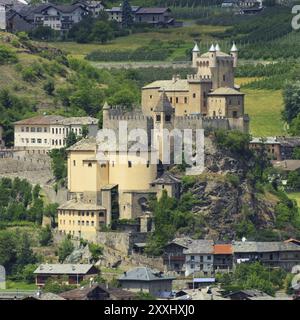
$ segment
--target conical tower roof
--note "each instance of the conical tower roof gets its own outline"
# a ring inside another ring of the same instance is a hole
[[[233,43],[232,47],[230,51],[231,52],[237,52],[238,50],[234,42]]]
[[[110,108],[110,107],[107,102],[106,100],[105,102],[102,109],[105,110],[109,110]]]
[[[195,42],[194,48],[193,48],[192,52],[200,52],[200,50],[197,43]]]
[[[215,52],[216,50],[213,44],[212,44],[209,50],[209,52]]]
[[[217,51],[220,51],[220,47],[218,43],[217,43],[215,47],[216,52]]]
[[[155,108],[154,107],[154,112],[162,112],[167,113],[169,114],[173,112],[173,108],[165,92],[163,91],[161,94],[157,104]]]

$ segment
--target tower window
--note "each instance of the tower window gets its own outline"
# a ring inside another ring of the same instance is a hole
[[[180,102],[179,101],[179,98],[177,96],[176,98],[176,103]]]
[[[193,98],[196,98],[196,93],[193,93]]]
[[[161,116],[160,115],[156,115],[156,121],[159,122],[161,121]]]
[[[188,102],[188,98],[186,97],[184,97],[184,103],[187,104]]]
[[[88,167],[92,167],[92,163],[90,161],[88,164]]]
[[[73,166],[76,166],[76,162],[77,161],[73,160]]]
[[[168,122],[172,121],[171,120],[171,116],[170,115],[166,115],[165,117],[165,121]]]
[[[169,98],[170,103],[172,103],[172,97]]]
[[[225,75],[223,75],[223,81],[225,81]]]
[[[232,115],[234,119],[235,118],[237,117],[237,111],[233,111]]]
[[[152,99],[152,95],[150,95],[150,99]]]
[[[132,162],[130,161],[128,161],[128,167],[131,168],[132,166]]]

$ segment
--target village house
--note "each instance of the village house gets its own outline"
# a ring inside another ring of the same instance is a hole
[[[211,240],[194,240],[189,244],[188,248],[183,251],[185,258],[185,276],[193,275],[197,273],[201,273],[205,276],[212,274],[214,270],[213,266],[214,258],[214,242]]]
[[[64,32],[72,28],[73,25],[81,21],[88,13],[88,11],[85,6],[81,4],[69,5],[58,5],[47,3],[39,6],[33,10],[34,20],[34,26],[40,26],[49,27],[54,30]]]
[[[193,241],[191,238],[185,237],[183,238],[176,238],[171,242],[164,246],[163,253],[163,262],[166,267],[168,271],[174,271],[180,275],[184,275],[185,271],[185,257],[184,250],[188,249],[189,244]]]
[[[27,150],[41,150],[48,151],[52,149],[61,148],[66,146],[66,140],[69,132],[74,132],[77,137],[81,136],[83,127],[87,127],[88,131],[88,136],[96,136],[98,129],[98,119],[90,117],[76,117],[66,118],[61,116],[51,115],[41,115],[15,122],[14,125],[14,147],[17,148]]]
[[[65,300],[134,300],[135,294],[128,291],[117,288],[110,288],[110,287],[98,284],[93,284],[88,286],[87,286],[67,291],[60,294],[59,296]]]
[[[233,249],[231,244],[214,244],[214,252],[213,250],[214,257],[213,262],[214,272],[229,272],[233,267]]]
[[[165,292],[172,292],[172,283],[175,277],[165,276],[162,272],[154,271],[149,268],[145,267],[138,267],[125,272],[118,280],[123,290],[128,290],[134,292],[141,292],[148,293],[154,296],[161,296]]]
[[[101,14],[100,13],[104,11],[105,7],[102,1],[86,0],[80,0],[73,2],[72,5],[80,4],[84,6],[88,11],[88,12],[92,14],[93,17],[97,17]]]
[[[151,7],[147,7],[131,6],[132,10],[133,21],[136,23],[140,23],[149,24],[149,25],[162,27],[169,26],[178,26],[181,24],[178,22],[176,22],[172,15],[171,9],[169,8]],[[109,20],[113,20],[122,23],[122,7],[121,5],[118,7],[114,7],[110,9],[105,10],[108,14]]]
[[[34,18],[33,9],[31,6],[22,4],[20,5],[15,5],[6,11],[6,30],[9,32],[13,33],[25,31],[23,32],[29,32],[34,29]]]
[[[48,279],[59,280],[64,282],[69,285],[79,285],[81,281],[86,280],[91,280],[94,276],[98,275],[99,271],[97,268],[90,264],[41,264],[34,272],[36,280],[36,285],[41,287],[44,286]]]
[[[293,243],[285,242],[265,242],[243,241],[235,241],[233,244],[234,264],[259,261],[266,266],[271,267],[279,267],[284,269],[289,272],[291,271],[294,266],[300,263],[300,246]]]
[[[293,159],[293,153],[295,149],[300,147],[300,137],[288,137],[276,136],[274,137],[259,138],[255,137],[250,142],[249,148],[257,152],[264,148],[270,158],[273,160],[281,161],[289,159]]]

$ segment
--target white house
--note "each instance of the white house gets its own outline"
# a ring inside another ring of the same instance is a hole
[[[202,272],[205,276],[209,275],[213,272],[214,246],[214,242],[211,240],[195,240],[189,244],[188,249],[184,250],[183,252],[185,256],[185,276],[193,275],[193,274]]]
[[[22,120],[14,123],[14,144],[15,148],[26,149],[51,150],[52,149],[65,147],[68,134],[72,131],[78,136],[82,136],[82,127],[87,125],[88,131],[88,136],[96,136],[98,128],[98,119],[90,117],[76,117],[66,118],[61,116],[51,115],[46,115],[44,116],[38,116],[31,118]]]

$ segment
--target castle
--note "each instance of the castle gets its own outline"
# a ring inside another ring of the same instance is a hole
[[[172,197],[178,197],[180,193],[180,181],[167,171],[168,166],[164,166],[164,172],[160,171],[158,165],[148,161],[152,136],[150,131],[155,129],[161,132],[165,129],[172,130],[218,128],[229,130],[239,130],[243,132],[248,132],[249,124],[248,116],[244,114],[244,95],[234,83],[234,69],[237,64],[237,49],[234,44],[229,55],[221,52],[219,46],[212,45],[208,53],[200,54],[199,46],[195,45],[193,52],[193,66],[197,70],[196,74],[180,80],[176,75],[172,80],[154,82],[142,88],[142,106],[131,111],[116,107],[111,107],[106,103],[103,108],[103,128],[112,130],[118,134],[120,121],[126,121],[128,133],[133,129],[142,129],[148,133],[147,148],[141,152],[131,151],[118,149],[108,153],[107,161],[99,161],[97,157],[98,146],[95,138],[83,139],[68,149],[68,202],[58,207],[58,229],[61,233],[96,241],[98,232],[120,220],[138,220],[141,231],[146,232],[151,231],[151,213],[149,209],[149,199],[153,196],[159,198],[164,190]],[[161,138],[156,144],[160,161],[165,146]],[[146,160],[141,164],[141,157]]]

